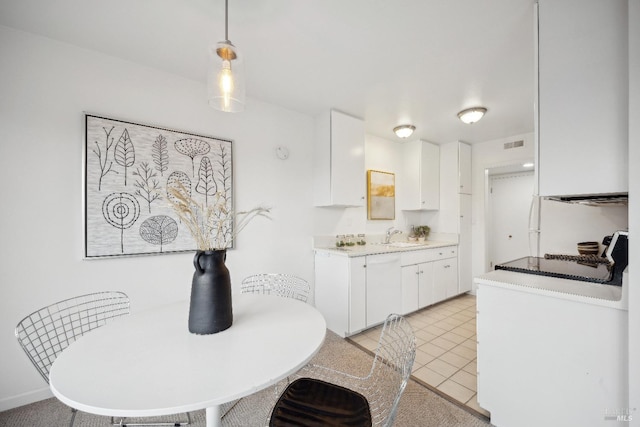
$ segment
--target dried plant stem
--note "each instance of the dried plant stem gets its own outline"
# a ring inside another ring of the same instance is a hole
[[[198,202],[188,195],[188,190],[179,182],[176,187],[168,190],[173,197],[169,201],[177,215],[189,230],[199,250],[219,250],[227,248],[250,221],[257,217],[269,218],[270,208],[261,206],[256,207],[248,211],[234,212],[228,205],[228,198],[224,192],[216,192],[211,204],[207,206]],[[234,218],[237,222],[233,228]]]

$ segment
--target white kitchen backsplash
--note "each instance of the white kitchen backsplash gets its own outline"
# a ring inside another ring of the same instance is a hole
[[[610,235],[619,230],[628,230],[628,210],[626,206],[613,206],[599,207],[579,205],[546,200],[542,200],[540,215],[540,251],[539,256],[544,256],[545,253],[578,254],[576,243],[587,241],[597,241],[601,244],[604,236]],[[604,247],[600,245],[600,252]]]
[[[336,239],[336,235],[322,235],[320,236],[313,236],[312,241],[312,248],[329,248],[335,246]],[[454,233],[437,233],[431,232],[426,241],[449,242],[458,243],[458,235]],[[383,234],[365,234],[365,237],[367,244],[380,243],[384,241],[385,235]],[[391,241],[395,242],[402,241],[407,241],[408,233],[404,232],[401,234],[396,234],[392,236]],[[358,232],[353,235],[357,238]]]

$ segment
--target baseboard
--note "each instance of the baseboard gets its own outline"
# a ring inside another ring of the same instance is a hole
[[[51,390],[47,387],[46,387],[25,393],[1,399],[0,400],[0,411],[4,411],[29,404],[46,399],[53,397]]]

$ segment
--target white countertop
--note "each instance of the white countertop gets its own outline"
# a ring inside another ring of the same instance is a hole
[[[622,287],[574,280],[550,277],[532,274],[521,273],[504,270],[496,270],[474,278],[474,282],[481,284],[559,298],[602,306],[627,310],[626,293],[623,288],[628,281],[626,271]]]
[[[423,243],[412,243],[407,245],[407,242],[392,242],[391,244],[373,243],[369,243],[361,246],[357,245],[349,247],[338,248],[334,246],[326,247],[314,247],[315,252],[324,252],[349,257],[357,257],[370,255],[383,254],[430,249],[451,246],[457,246],[457,242],[451,241],[427,241]]]

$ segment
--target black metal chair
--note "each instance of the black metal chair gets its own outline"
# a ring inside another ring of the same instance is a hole
[[[368,375],[364,377],[358,377],[329,368],[316,365],[309,365],[296,374],[300,377],[293,381],[284,391],[273,408],[269,422],[269,427],[300,426],[310,427],[325,426],[391,426],[395,419],[399,402],[410,376],[416,353],[415,336],[408,322],[400,315],[392,314],[386,319],[381,333],[372,367]]]
[[[75,297],[60,301],[31,313],[20,321],[15,328],[15,336],[32,363],[44,380],[49,384],[49,372],[52,365],[60,353],[82,336],[94,329],[98,328],[115,319],[130,314],[130,299],[125,293],[117,291],[105,291]],[[112,417],[111,424],[118,426],[160,425],[175,426],[188,425],[192,420],[187,412],[187,422],[166,422],[138,424],[127,424],[123,418],[117,424]],[[72,407],[72,415],[69,426],[73,426],[77,412],[78,411]]]

